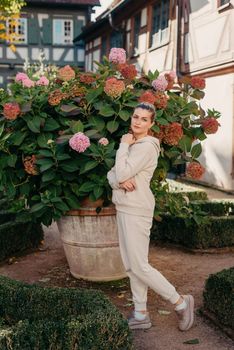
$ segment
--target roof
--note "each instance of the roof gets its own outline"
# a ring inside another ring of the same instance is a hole
[[[96,6],[100,6],[100,1],[98,0],[27,0],[27,3],[28,5],[33,4],[37,4],[41,5],[43,4],[47,5],[49,4],[54,5],[52,4],[61,5],[69,5],[67,6],[76,5],[87,5]]]
[[[108,16],[111,15],[112,15],[120,11],[127,5],[133,1],[134,0],[114,0],[104,12],[97,17],[96,22],[93,22],[87,25],[79,36],[74,39],[74,42],[76,42],[80,40],[85,38],[85,36],[96,31],[97,29],[98,28],[105,23],[108,23]]]

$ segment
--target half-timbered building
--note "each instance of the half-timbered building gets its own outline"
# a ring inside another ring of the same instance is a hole
[[[27,0],[27,5],[23,7],[21,15],[16,23],[7,22],[7,30],[15,34],[15,44],[16,50],[14,53],[7,43],[1,43],[0,50],[0,86],[6,85],[17,71],[21,70],[25,59],[35,63],[39,56],[40,50],[43,50],[46,62],[51,64],[62,65],[68,64],[81,67],[84,67],[84,45],[82,41],[78,41],[74,47],[73,39],[81,33],[81,28],[90,21],[93,6],[99,5],[99,0]]]
[[[219,119],[221,126],[217,134],[211,135],[203,143],[204,152],[200,159],[202,164],[206,166],[206,175],[202,178],[204,182],[222,189],[234,191],[234,0],[115,0],[107,10],[98,17],[96,22],[89,26],[86,26],[81,35],[74,40],[85,40],[85,70],[95,70],[95,61],[101,61],[103,55],[108,53],[111,47],[124,47],[131,62],[136,64],[140,70],[147,71],[157,69],[161,72],[175,70],[178,76],[188,75],[192,76],[197,75],[206,77],[206,95],[201,105],[205,108],[210,106],[220,111],[223,116]]]

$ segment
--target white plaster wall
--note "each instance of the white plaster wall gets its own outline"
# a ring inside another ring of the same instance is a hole
[[[223,76],[211,77],[206,79],[205,99],[202,102],[202,106],[205,110],[208,108],[212,109],[213,108],[221,112],[222,117],[218,119],[221,126],[216,134],[209,135],[207,139],[203,143],[203,152],[200,158],[201,163],[205,166],[206,172],[202,179],[204,181],[210,184],[215,185],[223,189],[230,190],[234,190],[234,181],[231,176],[232,168],[233,149],[234,125],[234,103],[233,99],[234,93],[234,74],[228,74]]]

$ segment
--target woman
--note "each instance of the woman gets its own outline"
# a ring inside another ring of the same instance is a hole
[[[178,316],[179,324],[179,329],[183,331],[187,330],[192,327],[194,316],[194,298],[190,295],[180,296],[175,289],[160,272],[153,268],[148,262],[149,239],[155,203],[154,197],[150,189],[150,182],[157,164],[160,148],[158,139],[149,135],[150,129],[154,124],[155,112],[154,106],[148,103],[140,103],[135,109],[131,121],[131,132],[122,136],[120,145],[116,155],[115,166],[108,172],[107,177],[110,184],[113,190],[112,200],[116,207],[117,213],[117,222],[121,255],[126,272],[130,279],[130,284],[135,308],[132,316],[128,320],[129,327],[132,329],[146,329],[152,327],[146,306],[148,286],[152,289],[166,300],[168,300],[175,305],[175,310]]]

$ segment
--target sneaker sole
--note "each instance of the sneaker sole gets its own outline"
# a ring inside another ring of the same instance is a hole
[[[188,298],[189,307],[190,313],[190,321],[188,325],[185,329],[182,330],[185,331],[189,330],[192,326],[194,322],[194,300],[193,296],[189,295]]]
[[[152,322],[144,324],[139,324],[129,325],[129,328],[133,330],[136,329],[147,329],[151,328],[152,324],[150,323]]]

